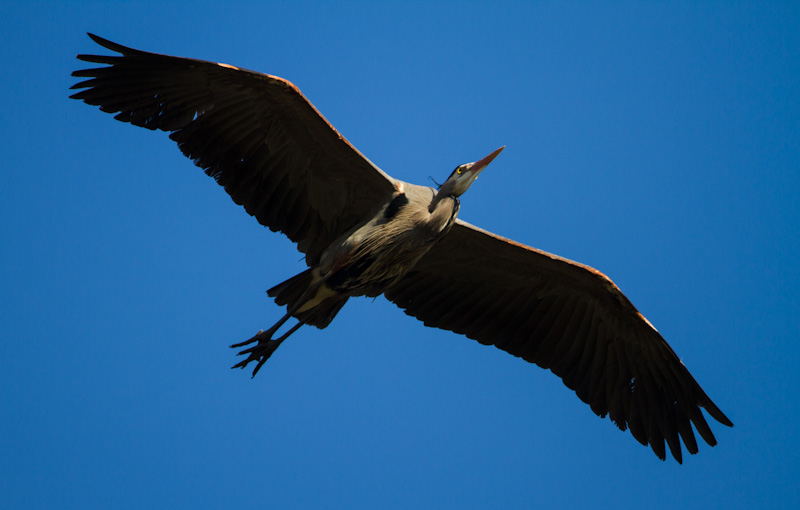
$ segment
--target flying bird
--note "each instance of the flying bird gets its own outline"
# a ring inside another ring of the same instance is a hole
[[[167,131],[183,153],[218,182],[233,199],[262,224],[289,237],[305,255],[308,269],[267,291],[287,312],[275,325],[236,345],[246,357],[233,368],[255,363],[253,377],[280,344],[303,324],[325,329],[350,297],[382,295],[427,326],[451,330],[550,370],[600,417],[608,416],[621,430],[626,430],[664,461],[667,445],[675,460],[682,462],[681,438],[689,454],[699,451],[692,426],[711,447],[717,442],[700,408],[723,425],[733,425],[699,385],[669,345],[609,278],[593,268],[509,240],[458,219],[461,197],[503,147],[474,162],[457,166],[437,189],[396,180],[368,160],[337,131],[292,83],[284,79],[224,64],[143,52],[88,34],[95,42],[119,55],[78,55],[78,60],[104,65],[71,73],[82,80],[71,88],[80,90],[71,96],[136,126]],[[293,317],[298,322],[278,337],[278,330]]]

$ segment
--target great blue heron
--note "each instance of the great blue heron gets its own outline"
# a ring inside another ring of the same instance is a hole
[[[308,269],[267,291],[288,312],[274,326],[233,347],[256,344],[240,352],[249,356],[234,367],[257,361],[253,376],[284,339],[305,323],[324,329],[350,297],[383,295],[426,325],[450,330],[550,369],[601,417],[606,416],[665,460],[665,440],[676,461],[682,462],[681,438],[690,454],[699,451],[691,423],[710,446],[717,443],[700,409],[727,426],[733,425],[705,393],[667,343],[610,279],[594,269],[509,240],[458,220],[459,198],[484,168],[501,152],[502,147],[477,162],[458,166],[437,190],[400,181],[381,171],[337,132],[292,83],[284,79],[223,64],[156,54],[132,49],[89,34],[94,41],[121,56],[78,55],[79,60],[107,65],[74,72],[73,77],[89,78],[71,87],[82,90],[72,96],[137,126],[168,131],[183,153],[227,190],[233,200],[269,229],[285,233],[305,255]],[[291,316],[299,322],[278,338],[272,338]]]

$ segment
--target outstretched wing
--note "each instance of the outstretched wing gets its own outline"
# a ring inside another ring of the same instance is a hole
[[[115,119],[150,129],[168,131],[183,153],[222,185],[236,203],[241,205],[261,223],[274,231],[283,231],[305,254],[309,265],[318,262],[321,252],[340,235],[372,215],[391,198],[395,181],[368,160],[337,132],[292,83],[281,78],[217,63],[150,53],[128,48],[90,34],[94,41],[122,56],[79,55],[78,59],[108,66],[76,71],[72,76],[90,78],[77,84],[72,89],[84,89],[71,96],[110,113],[116,113]]]
[[[702,407],[716,420],[728,426],[733,424],[708,397],[664,339],[636,309],[611,280],[594,269],[511,241],[458,220],[450,232],[420,260],[403,279],[385,292],[386,297],[427,325],[454,331],[485,344],[490,344],[552,371],[602,418],[606,415],[622,430],[628,428],[638,441],[651,447],[659,458],[665,459],[665,440],[677,461],[683,461],[679,436],[691,454],[698,450],[691,423],[707,443],[713,446],[716,441],[702,413]]]

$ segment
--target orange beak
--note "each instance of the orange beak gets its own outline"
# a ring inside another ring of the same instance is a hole
[[[477,178],[477,175],[496,158],[505,147],[506,146],[502,146],[480,160],[473,163],[470,167],[468,171],[475,174],[475,178]]]

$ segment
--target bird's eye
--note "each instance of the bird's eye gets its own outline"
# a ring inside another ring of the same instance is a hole
[[[456,170],[456,171],[458,174],[462,174],[463,170],[463,167],[458,167]]]

